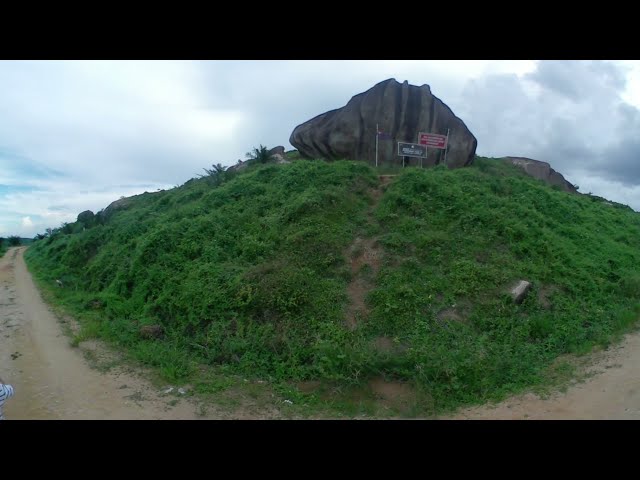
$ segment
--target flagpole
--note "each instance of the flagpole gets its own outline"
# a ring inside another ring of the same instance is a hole
[[[449,135],[450,129],[448,129],[447,132],[447,143],[445,149],[445,165],[447,165],[447,153],[448,149]]]
[[[376,137],[375,156],[376,154],[375,160],[375,164],[377,168],[378,165],[378,143],[379,131],[379,127],[377,123],[376,125]]]

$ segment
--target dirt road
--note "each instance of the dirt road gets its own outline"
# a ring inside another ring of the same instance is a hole
[[[136,372],[121,366],[102,372],[90,367],[86,357],[88,352],[95,355],[104,353],[97,344],[83,341],[82,348],[70,347],[70,339],[63,332],[61,323],[43,302],[24,263],[23,254],[25,248],[10,249],[0,261],[0,377],[15,387],[15,396],[4,405],[5,418],[10,419],[193,419],[216,418],[252,418],[244,413],[232,414],[215,410],[209,404],[206,411],[189,397],[178,392],[178,385],[169,394],[166,387],[155,387]]]

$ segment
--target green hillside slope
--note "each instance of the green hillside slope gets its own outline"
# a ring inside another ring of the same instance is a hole
[[[258,165],[216,186],[200,178],[172,190],[133,197],[104,221],[68,229],[33,244],[25,254],[30,268],[45,287],[60,279],[65,286],[51,291],[84,322],[84,337],[97,336],[121,346],[139,360],[158,369],[166,379],[198,379],[203,365],[231,375],[267,379],[274,384],[332,386],[334,395],[317,397],[330,404],[340,392],[370,389],[371,382],[388,382],[411,392],[411,413],[430,413],[503,396],[546,381],[556,359],[564,353],[582,353],[612,340],[636,321],[640,294],[640,217],[629,208],[585,195],[572,195],[554,189],[501,162],[479,158],[471,168],[406,169],[393,176],[379,177],[374,168],[355,162],[296,161],[288,165]],[[510,286],[521,278],[534,284],[523,304],[515,304],[507,293]],[[301,398],[316,398],[314,391],[300,388]]]

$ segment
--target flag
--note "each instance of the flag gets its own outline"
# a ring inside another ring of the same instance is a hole
[[[386,140],[391,139],[391,135],[388,134],[383,132],[383,131],[378,130],[377,134],[379,139]]]

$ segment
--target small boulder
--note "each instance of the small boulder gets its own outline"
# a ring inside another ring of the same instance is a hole
[[[87,210],[82,212],[77,216],[77,221],[82,223],[86,225],[88,225],[93,221],[95,216],[93,212],[91,210]]]
[[[157,339],[163,337],[163,328],[159,325],[145,325],[140,328],[139,332],[141,337],[147,339]]]
[[[284,157],[285,153],[285,148],[282,146],[277,146],[268,151],[269,156],[280,155]]]
[[[240,171],[246,168],[249,164],[249,162],[238,159],[236,164],[228,167],[226,170],[228,172]]]
[[[533,284],[525,280],[519,280],[516,284],[510,291],[511,296],[513,300],[516,304],[521,304],[531,289]]]
[[[460,312],[454,307],[450,307],[452,308],[447,308],[438,312],[437,317],[438,321],[442,323],[450,322],[454,322],[463,323],[465,322],[464,316],[460,314]]]
[[[94,300],[90,302],[89,302],[88,306],[92,309],[97,310],[101,309],[105,307],[105,302],[101,300]]]

